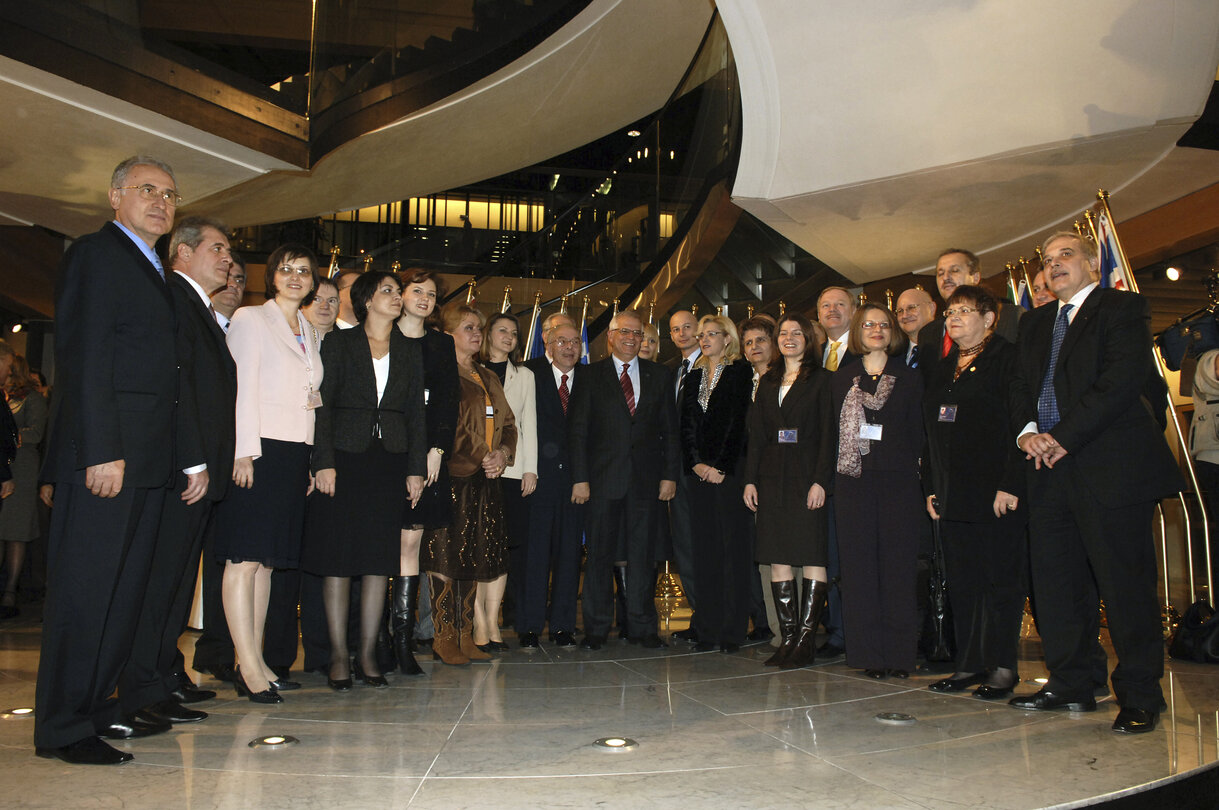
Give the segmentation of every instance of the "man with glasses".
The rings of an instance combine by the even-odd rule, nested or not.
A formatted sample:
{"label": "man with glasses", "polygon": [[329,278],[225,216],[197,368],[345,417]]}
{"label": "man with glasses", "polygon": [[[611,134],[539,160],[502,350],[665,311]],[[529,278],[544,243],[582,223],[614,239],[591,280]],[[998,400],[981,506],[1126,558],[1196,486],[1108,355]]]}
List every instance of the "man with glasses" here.
{"label": "man with glasses", "polygon": [[569,433],[573,503],[587,503],[586,520],[587,553],[583,597],[585,635],[580,648],[597,651],[605,644],[613,618],[612,567],[620,548],[625,550],[630,574],[626,582],[629,639],[651,649],[662,647],[654,604],[655,539],[653,529],[658,501],[672,500],[681,466],[676,409],[669,385],[670,378],[664,367],[637,357],[644,333],[641,318],[632,310],[618,313],[611,322],[608,337],[610,356],[588,366],[573,394],[569,411]]}
{"label": "man with glasses", "polygon": [[920,287],[913,287],[902,292],[897,299],[895,313],[900,327],[909,340],[906,358],[907,366],[914,368],[919,367],[921,358],[918,346],[918,337],[920,330],[932,321],[936,314],[936,306],[930,295]]}
{"label": "man with glasses", "polygon": [[113,695],[124,663],[130,656],[163,504],[173,473],[173,428],[178,379],[173,305],[155,242],[172,229],[179,197],[171,168],[154,158],[139,156],[120,162],[113,174],[108,195],[115,220],[70,245],[61,262],[56,297],[55,348],[57,362],[55,407],[41,480],[56,485],[48,549],[48,583],[36,697],[35,743],[37,755],[76,764],[120,764],[133,758],[100,738],[129,739],[166,731],[171,724],[147,722],[123,715]]}

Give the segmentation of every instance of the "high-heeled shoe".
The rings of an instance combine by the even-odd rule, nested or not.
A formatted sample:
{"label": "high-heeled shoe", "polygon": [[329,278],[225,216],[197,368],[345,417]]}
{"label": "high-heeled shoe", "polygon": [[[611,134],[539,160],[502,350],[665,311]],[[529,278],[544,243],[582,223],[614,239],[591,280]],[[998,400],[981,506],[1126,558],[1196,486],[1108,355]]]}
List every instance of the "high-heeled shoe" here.
{"label": "high-heeled shoe", "polygon": [[376,688],[383,688],[389,686],[388,680],[382,675],[371,676],[366,674],[361,663],[357,657],[353,662],[352,669],[352,675],[354,679],[359,680],[369,686]]}
{"label": "high-heeled shoe", "polygon": [[254,692],[245,683],[238,666],[234,671],[233,684],[238,697],[246,697],[252,702],[262,704],[275,704],[283,702],[283,698],[275,691],[269,688],[260,692]]}
{"label": "high-heeled shoe", "polygon": [[298,682],[289,680],[285,678],[277,678],[279,679],[269,681],[270,689],[277,692],[298,690],[303,686]]}

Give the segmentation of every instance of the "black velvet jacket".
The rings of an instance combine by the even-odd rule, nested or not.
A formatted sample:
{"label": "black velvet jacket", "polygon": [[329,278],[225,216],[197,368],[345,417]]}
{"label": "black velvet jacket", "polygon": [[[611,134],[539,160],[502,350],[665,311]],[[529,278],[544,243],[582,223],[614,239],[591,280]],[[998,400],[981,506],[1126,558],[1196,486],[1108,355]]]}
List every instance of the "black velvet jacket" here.
{"label": "black velvet jacket", "polygon": [[679,404],[682,447],[685,475],[693,475],[693,467],[698,463],[706,464],[729,475],[738,475],[744,454],[747,430],[746,416],[751,402],[753,369],[746,360],[740,359],[724,367],[719,381],[710,396],[706,412],[699,406],[698,397],[703,375],[713,371],[705,367],[693,369],[685,379]]}

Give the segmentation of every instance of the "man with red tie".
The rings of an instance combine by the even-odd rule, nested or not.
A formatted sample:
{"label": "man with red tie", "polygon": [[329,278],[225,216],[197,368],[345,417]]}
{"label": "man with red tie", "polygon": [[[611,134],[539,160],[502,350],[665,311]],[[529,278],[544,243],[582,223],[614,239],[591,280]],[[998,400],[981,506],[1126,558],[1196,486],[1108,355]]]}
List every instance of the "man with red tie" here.
{"label": "man with red tie", "polygon": [[658,501],[672,500],[681,466],[677,420],[668,371],[656,363],[637,358],[644,333],[640,315],[630,310],[618,313],[611,322],[608,337],[610,356],[590,365],[572,394],[568,413],[573,503],[588,503],[586,518],[587,557],[582,604],[586,632],[580,647],[595,651],[604,645],[613,619],[612,568],[624,549],[631,573],[626,586],[629,638],[649,648],[661,647],[653,601],[656,542],[653,529]]}

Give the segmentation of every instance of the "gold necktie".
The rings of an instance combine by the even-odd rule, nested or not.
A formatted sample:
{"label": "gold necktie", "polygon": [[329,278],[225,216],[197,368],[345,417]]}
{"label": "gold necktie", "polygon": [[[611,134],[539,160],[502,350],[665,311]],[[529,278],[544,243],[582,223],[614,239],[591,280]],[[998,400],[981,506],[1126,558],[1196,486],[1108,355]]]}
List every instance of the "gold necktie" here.
{"label": "gold necktie", "polygon": [[826,367],[828,371],[837,371],[839,363],[838,351],[842,341],[833,341],[830,345],[830,351],[827,358]]}

